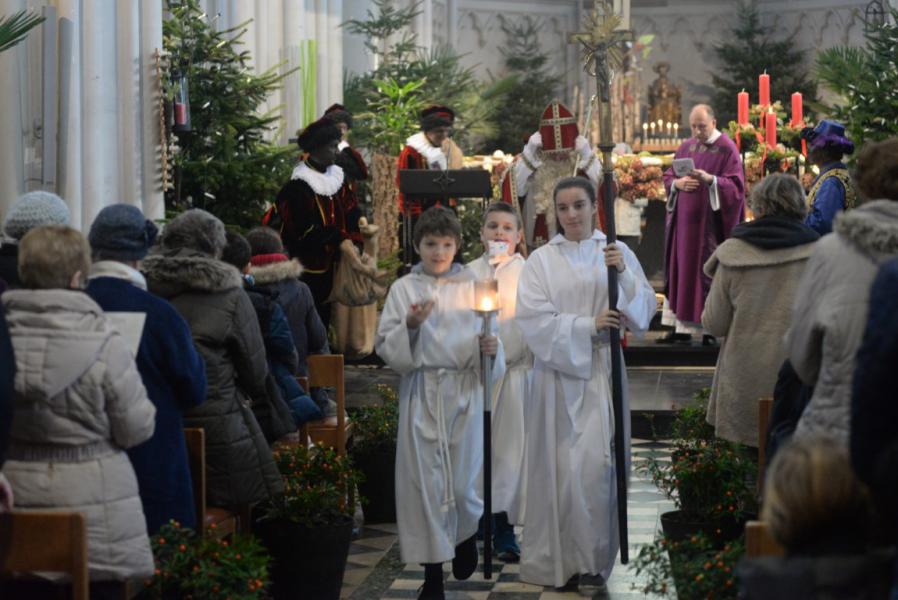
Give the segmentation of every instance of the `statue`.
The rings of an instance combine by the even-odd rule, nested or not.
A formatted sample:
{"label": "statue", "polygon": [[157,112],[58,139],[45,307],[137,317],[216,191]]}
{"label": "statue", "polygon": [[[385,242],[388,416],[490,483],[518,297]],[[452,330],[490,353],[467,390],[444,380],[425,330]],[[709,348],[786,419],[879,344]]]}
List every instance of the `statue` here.
{"label": "statue", "polygon": [[671,84],[667,78],[667,74],[670,68],[670,64],[666,62],[659,62],[652,68],[659,76],[650,86],[648,91],[649,113],[649,122],[655,122],[659,120],[665,123],[680,123],[681,117],[681,109],[680,104],[681,92],[678,86]]}

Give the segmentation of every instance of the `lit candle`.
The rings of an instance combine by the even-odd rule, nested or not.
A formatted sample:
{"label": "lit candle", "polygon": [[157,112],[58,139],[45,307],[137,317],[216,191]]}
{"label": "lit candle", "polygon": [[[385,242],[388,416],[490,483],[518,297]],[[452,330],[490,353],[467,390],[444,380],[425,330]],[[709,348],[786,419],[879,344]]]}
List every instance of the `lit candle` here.
{"label": "lit candle", "polygon": [[803,121],[803,106],[801,93],[796,92],[791,95],[792,107],[792,119],[791,124],[793,127],[797,127],[801,125]]}
{"label": "lit candle", "polygon": [[651,136],[654,137],[655,135],[656,125],[654,121],[650,123],[651,132]]}
{"label": "lit candle", "polygon": [[663,125],[663,121],[662,119],[658,119],[657,124],[659,136],[662,132]]}
{"label": "lit candle", "polygon": [[738,124],[741,126],[747,126],[749,123],[749,94],[743,90],[744,91],[738,93],[737,98],[738,96]]}
{"label": "lit candle", "polygon": [[765,107],[770,105],[770,76],[765,72],[759,76],[759,103]]}
{"label": "lit candle", "polygon": [[648,124],[645,122],[643,122],[642,127],[642,143],[644,144],[648,134]]}
{"label": "lit candle", "polygon": [[769,147],[775,147],[777,143],[776,132],[777,121],[776,118],[776,114],[771,111],[766,113],[765,130],[765,138],[766,142]]}
{"label": "lit candle", "polygon": [[673,126],[674,134],[674,138],[678,139],[678,123],[674,123]]}
{"label": "lit candle", "polygon": [[492,311],[494,308],[494,304],[492,298],[488,297],[485,297],[481,299],[479,310],[484,311]]}
{"label": "lit candle", "polygon": [[667,136],[670,137],[672,132],[672,124],[669,122],[666,123],[666,128]]}

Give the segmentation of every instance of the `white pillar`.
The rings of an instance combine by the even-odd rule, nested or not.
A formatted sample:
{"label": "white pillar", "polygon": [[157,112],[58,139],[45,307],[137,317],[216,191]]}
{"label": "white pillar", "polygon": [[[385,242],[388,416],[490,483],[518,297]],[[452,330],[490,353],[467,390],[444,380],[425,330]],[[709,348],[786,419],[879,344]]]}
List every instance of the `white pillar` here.
{"label": "white pillar", "polygon": [[315,0],[315,37],[318,45],[317,78],[317,87],[316,94],[317,98],[316,117],[329,106],[328,101],[330,86],[329,78],[330,72],[330,54],[328,28],[328,8],[329,0]]}
{"label": "white pillar", "polygon": [[[284,72],[299,66],[299,47],[304,39],[305,19],[306,13],[304,3],[293,0],[288,0],[284,3],[283,22],[283,54],[280,59],[288,61],[284,66]],[[283,144],[294,136],[301,123],[301,104],[302,100],[301,89],[302,73],[298,71],[289,75],[283,82],[283,103],[285,115],[285,132],[278,141]]]}
{"label": "white pillar", "polygon": [[319,114],[332,104],[343,100],[343,30],[340,26],[343,20],[343,0],[328,0],[328,25],[327,29],[328,61],[319,65],[319,69],[328,71],[327,100],[318,107]]}
{"label": "white pillar", "polygon": [[457,46],[458,35],[457,31],[458,23],[458,0],[447,0],[447,45],[454,48]]}
{"label": "white pillar", "polygon": [[60,69],[59,101],[60,105],[59,115],[57,192],[67,203],[70,209],[72,227],[81,228],[82,184],[83,183],[81,141],[82,130],[81,107],[82,76],[81,71],[81,34],[82,8],[80,0],[59,0],[58,6],[60,19],[59,65]]}
{"label": "white pillar", "polygon": [[118,129],[121,150],[118,154],[118,164],[121,183],[120,194],[114,199],[110,198],[102,203],[119,202],[140,206],[143,193],[143,182],[142,143],[140,77],[141,64],[140,45],[140,7],[133,3],[126,2],[115,5],[118,12],[114,31],[118,61],[116,77],[119,115]]}
{"label": "white pillar", "polygon": [[[23,60],[21,44],[0,54],[0,104],[3,108],[0,112],[0,223],[9,207],[24,190],[23,130],[20,88],[22,84],[20,80],[19,63]],[[25,8],[25,0],[5,0],[4,9],[9,14]]]}
{"label": "white pillar", "polygon": [[161,219],[165,217],[164,196],[161,185],[160,152],[161,139],[159,105],[161,90],[157,81],[154,54],[157,49],[162,50],[162,3],[158,1],[142,1],[140,5],[140,39],[138,59],[141,112],[139,116],[139,126],[142,132],[140,147],[142,154],[142,195],[141,200],[144,214],[150,219]]}

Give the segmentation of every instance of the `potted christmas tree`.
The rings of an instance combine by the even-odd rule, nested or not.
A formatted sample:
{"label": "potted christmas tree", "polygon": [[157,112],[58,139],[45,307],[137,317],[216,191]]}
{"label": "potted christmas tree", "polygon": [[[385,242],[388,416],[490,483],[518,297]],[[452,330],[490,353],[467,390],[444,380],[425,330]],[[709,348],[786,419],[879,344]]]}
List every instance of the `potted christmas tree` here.
{"label": "potted christmas tree", "polygon": [[334,449],[320,445],[311,447],[282,445],[275,447],[273,455],[285,482],[285,494],[262,506],[254,530],[272,555],[272,590],[274,599],[311,598],[326,600],[339,598],[352,532],[354,503],[351,496],[360,479],[348,456],[340,456]]}
{"label": "potted christmas tree", "polygon": [[395,390],[387,385],[379,384],[375,386],[382,403],[365,406],[353,412],[354,434],[354,446],[352,452],[354,462],[364,476],[364,481],[359,486],[366,523],[396,522],[395,495],[395,475],[396,443],[398,427],[398,398]]}

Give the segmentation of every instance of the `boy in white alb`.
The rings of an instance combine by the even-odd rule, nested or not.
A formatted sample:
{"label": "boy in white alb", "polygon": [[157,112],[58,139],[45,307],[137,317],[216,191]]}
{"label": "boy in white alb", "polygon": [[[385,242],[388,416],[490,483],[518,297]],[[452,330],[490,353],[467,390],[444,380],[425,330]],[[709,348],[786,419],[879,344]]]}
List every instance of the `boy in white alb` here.
{"label": "boy in white alb", "polygon": [[453,261],[461,238],[461,227],[452,210],[438,206],[425,211],[417,221],[412,238],[422,261],[391,286],[381,317],[375,343],[377,354],[400,375],[400,410],[396,465],[397,518],[402,561],[424,563],[425,582],[418,599],[443,599],[442,563],[452,559],[454,577],[465,580],[475,571],[478,557],[475,536],[483,505],[480,493],[483,454],[481,353],[496,357],[493,382],[502,380],[506,360],[497,336],[481,336],[482,324],[474,309],[474,273]]}
{"label": "boy in white alb", "polygon": [[500,300],[498,318],[498,328],[506,359],[506,374],[493,391],[492,422],[492,476],[494,532],[493,542],[496,556],[505,562],[518,562],[520,552],[509,517],[516,523],[524,508],[523,494],[525,427],[525,401],[529,396],[529,374],[534,360],[514,319],[518,279],[526,261],[521,253],[523,234],[522,220],[514,207],[504,201],[490,204],[485,213],[481,233],[485,254],[468,264],[478,279],[495,278],[498,282]]}

